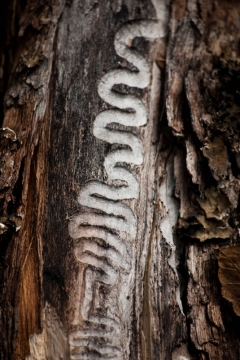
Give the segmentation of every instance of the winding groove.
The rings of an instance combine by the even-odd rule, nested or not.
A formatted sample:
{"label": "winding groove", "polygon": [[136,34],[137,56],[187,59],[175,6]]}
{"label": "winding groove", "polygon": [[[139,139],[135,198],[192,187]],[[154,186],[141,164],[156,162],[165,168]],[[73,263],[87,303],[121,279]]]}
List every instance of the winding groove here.
{"label": "winding groove", "polygon": [[[119,337],[121,329],[119,321],[106,317],[91,314],[91,310],[94,299],[94,288],[96,281],[111,286],[117,281],[120,269],[128,273],[131,268],[131,253],[128,245],[125,240],[130,239],[135,240],[137,231],[137,219],[131,208],[119,200],[139,198],[139,184],[132,172],[125,168],[123,163],[138,165],[143,164],[143,151],[142,144],[139,138],[130,132],[110,129],[108,125],[115,123],[125,126],[143,126],[147,124],[147,110],[140,98],[129,94],[121,94],[113,90],[114,86],[123,84],[131,87],[146,88],[150,82],[150,68],[146,59],[131,47],[132,40],[137,37],[143,37],[151,39],[159,38],[162,34],[159,28],[159,22],[151,20],[143,20],[124,25],[116,34],[114,43],[116,52],[119,56],[127,60],[135,69],[131,71],[127,69],[117,69],[109,71],[101,78],[98,88],[98,94],[105,102],[114,107],[114,109],[106,110],[97,115],[93,125],[93,133],[95,137],[111,144],[120,144],[126,147],[116,150],[107,155],[104,162],[109,181],[121,180],[125,184],[121,186],[108,185],[99,181],[88,181],[81,190],[78,199],[79,204],[86,207],[101,211],[101,213],[92,212],[80,213],[73,217],[69,224],[69,234],[74,239],[81,239],[81,243],[76,243],[75,250],[75,255],[78,261],[87,265],[84,275],[85,281],[85,291],[81,308],[81,313],[83,320],[90,322],[96,327],[86,330],[80,330],[73,332],[69,335],[69,342],[71,346],[71,360],[96,359],[122,359],[121,348],[113,346],[111,342],[114,334]],[[103,240],[106,246],[102,246]]]}

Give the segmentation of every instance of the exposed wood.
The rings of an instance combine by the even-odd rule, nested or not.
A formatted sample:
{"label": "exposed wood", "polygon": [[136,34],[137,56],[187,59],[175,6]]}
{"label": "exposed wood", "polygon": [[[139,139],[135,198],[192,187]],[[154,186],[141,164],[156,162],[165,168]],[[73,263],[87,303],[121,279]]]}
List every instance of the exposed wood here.
{"label": "exposed wood", "polygon": [[[220,250],[233,243],[238,246],[239,230],[239,126],[239,1],[172,0],[117,0],[111,1],[79,0],[15,1],[1,4],[4,30],[1,37],[0,82],[3,121],[0,133],[1,169],[0,178],[1,213],[0,224],[0,329],[0,360],[110,359],[135,360],[210,360],[239,359],[240,348],[239,321],[230,304],[223,298],[218,277],[218,255],[231,250]],[[233,302],[232,294],[223,288],[222,293]],[[220,279],[228,275],[220,269]]]}
{"label": "exposed wood", "polygon": [[47,141],[50,122],[45,118],[47,106],[49,99],[49,85],[52,73],[53,49],[57,22],[62,10],[62,3],[57,1],[47,2],[34,2],[30,1],[22,8],[15,2],[11,3],[6,11],[13,26],[9,23],[10,32],[8,46],[15,44],[14,53],[10,64],[8,85],[4,101],[5,106],[4,111],[3,129],[8,128],[15,134],[15,138],[6,137],[4,130],[1,137],[1,175],[0,179],[1,195],[1,223],[5,226],[1,241],[1,284],[0,301],[1,305],[0,322],[1,333],[0,342],[0,359],[16,359],[23,358],[29,351],[29,338],[31,334],[41,331],[41,304],[42,252],[43,207],[46,197],[44,193],[47,171],[46,155],[49,142]]}
{"label": "exposed wood", "polygon": [[[115,14],[107,2],[98,3],[90,12],[88,5],[76,2],[65,11],[59,25],[58,50],[56,56],[54,83],[52,93],[52,150],[50,157],[48,218],[45,237],[51,237],[52,241],[46,243],[44,258],[44,282],[46,299],[55,307],[69,333],[71,358],[81,359],[89,351],[93,358],[97,351],[103,357],[107,355],[121,359],[137,358],[141,353],[140,335],[142,331],[141,316],[143,297],[143,280],[153,218],[155,165],[157,146],[157,126],[160,89],[160,69],[153,62],[159,52],[164,51],[164,7],[159,3],[159,13],[149,1],[147,8],[143,3],[128,1]],[[86,27],[86,16],[89,23],[96,23],[93,28]],[[60,194],[62,201],[55,201]],[[137,22],[138,18],[148,20]],[[126,167],[117,164],[124,162]],[[152,20],[160,17],[159,22]],[[52,223],[58,224],[54,229]]]}

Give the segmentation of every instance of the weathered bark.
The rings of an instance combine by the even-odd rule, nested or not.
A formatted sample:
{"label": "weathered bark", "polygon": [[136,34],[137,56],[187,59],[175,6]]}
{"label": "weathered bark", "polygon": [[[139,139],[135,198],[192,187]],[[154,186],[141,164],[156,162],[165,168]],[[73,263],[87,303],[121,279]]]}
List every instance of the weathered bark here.
{"label": "weathered bark", "polygon": [[217,276],[217,260],[219,248],[227,246],[231,242],[236,242],[238,237],[239,211],[238,207],[239,189],[239,131],[237,126],[239,110],[239,77],[238,73],[239,63],[239,2],[217,1],[181,1],[173,3],[172,10],[168,51],[166,62],[168,80],[166,106],[169,127],[173,130],[174,158],[175,196],[179,199],[180,208],[177,229],[178,236],[184,247],[180,267],[187,281],[182,300],[188,328],[188,336],[200,359],[239,359],[239,321],[228,304],[223,300]]}
{"label": "weathered bark", "polygon": [[0,326],[2,335],[0,339],[0,353],[1,359],[15,359],[24,358],[29,351],[29,339],[30,335],[41,331],[42,285],[42,236],[45,214],[44,204],[46,200],[47,160],[47,151],[49,144],[48,136],[51,124],[47,116],[47,111],[49,100],[49,86],[52,74],[53,48],[58,20],[63,9],[62,2],[39,2],[23,4],[14,1],[5,9],[7,22],[6,37],[6,62],[2,63],[9,78],[4,100],[4,118],[1,133],[1,206],[2,210],[1,217],[2,230],[1,249],[1,303]]}
{"label": "weathered bark", "polygon": [[4,101],[0,148],[1,154],[1,226],[0,259],[1,281],[0,306],[0,359],[42,360],[99,358],[188,360],[193,359],[239,359],[239,319],[228,302],[223,299],[217,273],[218,249],[238,240],[239,144],[238,126],[239,6],[237,1],[174,0],[171,4],[164,0],[86,1],[47,0],[22,3],[15,1],[2,5],[5,22],[1,45],[3,56],[0,90]]}

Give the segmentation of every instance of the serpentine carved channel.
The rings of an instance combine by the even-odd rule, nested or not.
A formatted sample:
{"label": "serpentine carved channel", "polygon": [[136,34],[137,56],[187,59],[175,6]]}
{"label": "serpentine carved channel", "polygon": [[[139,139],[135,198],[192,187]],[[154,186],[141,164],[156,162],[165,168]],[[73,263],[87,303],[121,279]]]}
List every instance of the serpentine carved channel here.
{"label": "serpentine carved channel", "polygon": [[[159,22],[152,20],[142,20],[126,24],[116,33],[114,42],[116,53],[130,63],[133,70],[125,68],[112,70],[103,75],[98,86],[98,94],[103,100],[114,108],[104,111],[97,115],[93,125],[93,133],[95,137],[111,144],[125,145],[109,153],[105,158],[104,165],[110,185],[96,180],[85,183],[80,192],[78,199],[80,205],[94,210],[80,213],[72,217],[69,223],[69,234],[75,241],[75,256],[78,261],[85,265],[83,293],[80,308],[81,317],[86,326],[69,334],[69,340],[71,355],[71,360],[98,359],[123,359],[121,344],[116,341],[120,336],[122,323],[116,316],[102,315],[93,311],[93,303],[96,299],[96,284],[103,284],[111,289],[118,281],[121,273],[128,274],[131,270],[132,257],[130,243],[135,241],[137,232],[137,218],[130,207],[120,200],[139,199],[139,184],[135,175],[124,164],[142,165],[143,161],[143,148],[140,139],[130,131],[123,131],[124,127],[138,127],[146,125],[148,116],[146,108],[140,98],[134,95],[121,93],[114,91],[113,86],[124,84],[129,87],[146,88],[150,82],[150,66],[147,61],[131,44],[135,37],[144,37],[148,39],[155,39],[160,37]],[[113,123],[121,125],[121,131],[109,127]]]}

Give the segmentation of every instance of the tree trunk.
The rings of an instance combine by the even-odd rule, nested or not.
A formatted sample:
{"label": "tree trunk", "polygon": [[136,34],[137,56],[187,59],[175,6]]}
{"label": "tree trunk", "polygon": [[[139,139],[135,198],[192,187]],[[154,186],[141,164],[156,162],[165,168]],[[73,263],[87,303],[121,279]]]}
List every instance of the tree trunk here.
{"label": "tree trunk", "polygon": [[17,2],[1,3],[3,31],[1,41],[2,56],[0,85],[3,117],[0,141],[1,161],[0,186],[1,191],[0,294],[0,359],[49,360],[61,359],[184,360],[240,359],[239,317],[235,315],[230,303],[222,297],[218,273],[218,255],[220,250],[238,241],[239,213],[238,209],[239,177],[239,67],[239,5],[237,1],[174,0],[169,4],[167,0],[125,0],[104,1],[58,0]]}

